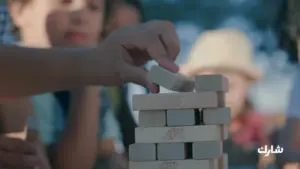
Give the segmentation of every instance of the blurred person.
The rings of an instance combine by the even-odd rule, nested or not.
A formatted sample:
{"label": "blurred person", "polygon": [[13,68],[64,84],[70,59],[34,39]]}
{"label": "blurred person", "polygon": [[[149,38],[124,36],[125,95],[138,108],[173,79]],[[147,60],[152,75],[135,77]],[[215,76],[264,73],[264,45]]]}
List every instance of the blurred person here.
{"label": "blurred person", "polygon": [[[288,168],[299,168],[300,160],[300,108],[299,104],[300,98],[300,92],[299,88],[300,82],[300,69],[299,64],[296,64],[296,70],[291,91],[290,92],[290,101],[287,109],[285,126],[279,130],[277,132],[274,137],[274,141],[278,144],[284,147],[284,152],[277,155],[276,162],[279,169]],[[287,5],[283,7],[284,11],[282,15],[282,20],[280,20],[281,24],[288,29],[283,29],[281,38],[283,42],[282,43],[283,48],[292,56],[297,55],[299,63],[300,58],[300,42],[299,37],[300,19],[299,21],[300,14],[299,1],[295,0],[285,1]]]}
{"label": "blurred person", "polygon": [[[291,141],[291,146],[294,148],[298,149],[300,153],[300,108],[298,104],[300,100],[300,91],[298,85],[299,87],[300,81],[300,69],[298,65],[297,66],[296,70],[296,75],[294,81],[293,87],[291,92],[291,96],[290,105],[288,111],[288,117],[294,119],[293,128],[293,137]],[[288,17],[289,25],[288,25],[290,29],[289,30],[290,36],[296,41],[298,54],[297,53],[298,59],[298,63],[300,60],[300,40],[299,36],[300,24],[299,16],[300,18],[300,10],[299,5],[300,5],[299,1],[291,0],[289,1],[288,2],[288,10],[289,14]],[[299,161],[300,163],[300,158]]]}
{"label": "blurred person", "polygon": [[128,25],[136,24],[141,22],[144,21],[144,14],[141,2],[139,1],[141,0],[116,0],[116,3],[112,6],[112,10],[110,12],[110,17],[105,28],[105,31],[109,33],[118,28]]}
{"label": "blurred person", "polygon": [[[94,87],[83,87],[70,90],[70,99],[65,103],[60,100],[56,100],[55,94],[48,93],[32,97],[32,102],[39,124],[38,128],[41,138],[45,145],[49,147],[52,153],[49,154],[53,168],[92,168],[96,157],[97,147],[104,147],[102,146],[97,146],[97,135],[98,131],[100,100],[99,95],[100,91],[100,87],[92,86]],[[88,1],[84,0],[62,1],[52,1],[46,0],[38,2],[34,0],[30,1],[17,2],[13,1],[10,4],[10,10],[14,24],[18,27],[21,39],[20,45],[25,46],[29,46],[45,48],[50,47],[91,47],[96,46],[101,37],[100,37],[102,30],[106,12],[109,4],[102,0],[98,0]],[[70,115],[65,122],[61,117],[65,111],[70,112]],[[19,11],[31,13],[25,16],[19,15]],[[57,27],[51,26],[47,27],[50,22]],[[28,24],[19,25],[19,22]],[[31,7],[37,10],[31,11]],[[64,109],[66,105],[68,109]]]}
{"label": "blurred person", "polygon": [[[90,4],[85,1],[67,2],[60,2],[56,3],[56,0],[53,4],[48,1],[39,1],[39,3],[32,1],[13,1],[10,5],[11,12],[15,23],[20,29],[21,37],[23,41],[22,45],[29,46],[34,46],[38,44],[38,40],[30,41],[33,39],[26,39],[25,37],[29,38],[29,29],[24,29],[28,26],[38,26],[36,32],[38,37],[40,34],[41,43],[39,47],[44,47],[48,46],[47,43],[44,43],[45,35],[42,30],[38,30],[44,27],[41,25],[44,22],[39,22],[40,24],[34,24],[38,21],[42,21],[39,19],[45,19],[44,17],[45,15],[29,15],[32,14],[37,14],[34,12],[39,12],[39,14],[44,13],[53,12],[52,9],[60,15],[54,15],[51,21],[57,23],[63,30],[63,25],[70,22],[73,24],[76,23],[75,25],[77,26],[77,24],[81,25],[79,21],[82,19],[80,13],[76,11],[71,11],[75,8],[72,7],[79,7],[77,6],[79,3],[81,8],[82,3],[84,7],[88,7],[88,9],[85,8],[79,11],[87,15],[89,10],[94,11],[92,16],[96,16],[102,12],[100,7],[96,5],[103,4],[98,1],[92,2],[97,4]],[[98,123],[93,120],[98,118],[92,118],[92,116],[88,117],[85,121],[91,120],[94,122],[86,123],[85,124],[81,121],[85,119],[81,112],[88,111],[89,108],[94,109],[93,112],[97,106],[90,107],[86,105],[85,109],[83,105],[82,109],[79,108],[72,111],[77,111],[77,114],[73,116],[73,124],[69,124],[74,128],[69,133],[69,135],[75,135],[75,138],[78,138],[78,132],[81,132],[80,139],[84,136],[89,137],[94,132],[85,132],[85,127],[89,127],[93,126]],[[91,88],[92,90],[87,91],[82,89],[75,89],[74,95],[75,99],[74,98],[73,102],[75,106],[87,104],[97,104],[98,95],[93,97],[92,102],[88,102],[84,101],[86,96],[90,94],[99,93],[94,90],[96,88]],[[70,38],[68,35],[62,39],[56,37],[53,39],[50,38],[51,42],[56,42],[50,45],[57,46],[64,45],[68,46],[72,46],[72,45],[77,46],[83,45],[80,34],[70,34]],[[66,155],[63,151],[59,159],[61,165],[57,165],[58,167],[67,168],[70,166],[74,166],[71,168],[81,167],[85,165],[89,166],[92,160],[87,160],[86,164],[82,164],[76,166],[73,164],[76,160],[76,156],[74,161],[74,156]],[[88,155],[85,153],[81,153],[79,152],[86,149],[81,147],[81,148],[77,149],[79,155],[80,153],[80,160],[77,160],[79,163],[85,162],[81,157],[82,154]],[[66,152],[70,152],[72,149],[68,149],[73,145],[66,146],[62,146],[64,147]],[[68,40],[71,40],[72,38],[74,41],[73,45],[67,44]],[[75,144],[79,145],[78,143],[82,144],[82,142],[78,140]],[[35,10],[32,10],[32,7],[36,7],[34,6],[39,5]],[[90,154],[86,158],[90,158],[94,155]],[[61,8],[60,3],[64,4],[64,8]],[[71,155],[76,155],[73,149]],[[37,16],[37,19],[32,19],[33,16]],[[20,13],[25,14],[29,14],[25,16],[23,14],[21,17]],[[49,98],[53,101],[53,97],[47,97]],[[81,128],[77,127],[81,124]],[[38,10],[43,9],[42,12]],[[28,36],[21,36],[25,34]],[[79,125],[79,119],[81,120]],[[30,19],[27,17],[31,16]],[[96,144],[91,144],[92,146]],[[66,142],[71,141],[67,140]],[[66,160],[62,159],[66,158]],[[67,22],[60,22],[65,21]],[[82,39],[86,40],[85,38]],[[54,102],[49,103],[51,104]],[[47,9],[50,8],[50,10]],[[36,34],[33,35],[36,36]],[[82,131],[76,131],[81,130]],[[124,31],[127,32],[129,31]],[[61,41],[58,40],[63,40]],[[92,44],[87,44],[90,45]],[[75,52],[77,51],[72,51]],[[92,113],[95,114],[97,113]],[[74,140],[73,141],[74,144]]]}
{"label": "blurred person", "polygon": [[191,51],[188,62],[180,68],[180,72],[189,77],[193,78],[197,75],[212,74],[220,74],[228,78],[229,82],[229,90],[226,96],[226,104],[231,110],[231,114],[232,122],[229,126],[230,135],[228,140],[224,141],[224,152],[228,153],[229,161],[229,169],[253,169],[258,168],[259,159],[259,155],[257,152],[257,148],[262,145],[268,144],[268,139],[264,132],[262,117],[255,112],[247,95],[250,86],[262,76],[260,69],[252,63],[253,54],[251,42],[246,35],[239,31],[234,29],[219,29],[221,30],[206,31],[199,37]]}
{"label": "blurred person", "polygon": [[[95,150],[98,155],[105,157],[109,156],[115,152],[114,140],[119,147],[121,141],[117,140],[114,128],[119,129],[111,113],[104,112],[103,108],[110,105],[101,105],[99,97],[100,89],[96,87],[85,87],[87,88],[77,89],[70,91],[63,91],[36,96],[32,98],[35,110],[40,121],[39,129],[42,139],[50,151],[50,156],[54,159],[52,162],[55,168],[61,167],[66,168],[73,166],[81,167],[90,165],[80,162],[82,166],[80,166],[70,160],[66,160],[65,155],[71,151],[78,151],[77,157],[74,155],[73,159],[79,158],[78,155],[85,154],[85,157],[92,159],[91,153]],[[84,0],[83,2],[77,1],[56,4],[58,11],[56,18],[56,23],[62,25],[55,31],[61,31],[68,30],[65,39],[52,40],[52,45],[67,47],[86,47],[95,46],[102,38],[101,36],[104,26],[105,14],[108,14],[112,1],[108,3],[104,3],[104,1],[92,1],[92,4],[87,4],[81,9],[72,9],[75,3],[88,3]],[[99,130],[103,133],[99,137],[98,145],[94,147],[94,135],[98,130],[95,124],[101,123]],[[47,38],[52,39],[57,32],[53,32],[48,34]],[[100,106],[102,107],[100,121],[97,120]],[[82,135],[86,135],[84,144],[79,140],[82,140]],[[29,41],[23,37],[24,46]],[[35,30],[29,30],[34,33],[40,29]],[[78,118],[81,118],[80,124],[78,124]],[[84,161],[93,161],[86,159],[80,159]],[[60,23],[69,23],[64,25]],[[96,120],[91,121],[92,118]]]}
{"label": "blurred person", "polygon": [[[141,94],[150,93],[147,89],[141,86],[130,83],[121,86],[121,87],[113,87],[108,88],[107,92],[109,97],[114,100],[114,104],[116,108],[115,113],[115,117],[116,115],[120,128],[121,132],[120,134],[122,139],[126,154],[128,153],[128,149],[129,145],[134,143],[134,130],[137,126],[137,119],[134,118],[134,113],[132,107],[132,94]],[[144,11],[140,0],[120,0],[114,5],[111,11],[105,30],[106,33],[109,33],[116,29],[120,27],[139,23],[144,21]]]}

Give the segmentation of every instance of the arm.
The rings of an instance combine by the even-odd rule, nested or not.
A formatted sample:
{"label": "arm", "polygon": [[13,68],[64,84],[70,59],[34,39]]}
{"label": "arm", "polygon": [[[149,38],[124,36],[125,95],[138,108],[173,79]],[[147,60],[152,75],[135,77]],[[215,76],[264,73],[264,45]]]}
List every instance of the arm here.
{"label": "arm", "polygon": [[81,89],[74,92],[73,98],[70,111],[70,115],[68,123],[64,134],[62,139],[58,145],[57,155],[54,161],[54,169],[83,169],[81,168],[91,169],[93,166],[96,158],[97,144],[97,135],[99,119],[99,87],[86,87],[88,88]]}
{"label": "arm", "polygon": [[116,113],[111,109],[107,109],[105,113],[105,117],[103,119],[104,128],[105,128],[103,135],[101,140],[98,141],[98,155],[103,157],[112,155],[114,153],[123,153],[122,142],[121,134],[119,129],[119,125],[116,119],[115,118],[113,113]]}
{"label": "arm", "polygon": [[40,93],[57,91],[58,90],[67,90],[88,85],[119,85],[125,82],[133,82],[149,88],[153,92],[158,92],[158,87],[152,83],[147,79],[147,72],[142,66],[153,59],[161,66],[172,72],[177,73],[179,68],[174,62],[180,50],[180,46],[174,25],[167,21],[152,21],[144,24],[134,25],[118,29],[112,33],[96,48],[83,50],[50,49],[34,49],[3,45],[0,45],[0,50],[1,54],[0,61],[0,77],[2,78],[0,82],[0,96],[16,96],[32,95]]}
{"label": "arm", "polygon": [[[30,95],[47,92],[62,90],[79,87],[85,84],[89,84],[90,79],[86,79],[84,76],[84,72],[89,72],[90,69],[96,70],[93,68],[89,68],[89,64],[87,59],[83,60],[85,56],[86,50],[80,49],[83,51],[76,50],[52,49],[43,49],[25,48],[13,46],[0,45],[1,56],[0,57],[0,96],[10,97],[11,96],[15,97],[20,96]],[[98,57],[100,60],[106,57]],[[101,80],[98,73],[98,80],[101,81]],[[95,74],[92,78],[96,78]]]}

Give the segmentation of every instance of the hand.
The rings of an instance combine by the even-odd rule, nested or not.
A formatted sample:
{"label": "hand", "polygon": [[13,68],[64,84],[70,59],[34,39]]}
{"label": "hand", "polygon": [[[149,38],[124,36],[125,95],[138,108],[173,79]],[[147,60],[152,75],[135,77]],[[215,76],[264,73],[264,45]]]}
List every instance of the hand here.
{"label": "hand", "polygon": [[110,34],[101,45],[101,47],[95,49],[86,57],[89,57],[89,66],[93,67],[93,71],[86,73],[99,73],[99,53],[106,58],[102,58],[101,62],[101,66],[102,80],[106,82],[104,85],[112,85],[121,84],[125,82],[133,82],[148,88],[153,92],[158,92],[158,87],[151,83],[147,79],[147,70],[141,67],[150,60],[155,60],[159,65],[172,72],[178,72],[179,68],[174,62],[180,50],[179,40],[176,34],[175,29],[172,23],[165,21],[153,21],[141,24],[123,27]]}
{"label": "hand", "polygon": [[0,169],[34,169],[35,166],[38,166],[39,161],[37,155],[36,157],[36,152],[34,147],[33,147],[26,141],[24,141],[20,139],[9,138],[5,136],[0,136]]}

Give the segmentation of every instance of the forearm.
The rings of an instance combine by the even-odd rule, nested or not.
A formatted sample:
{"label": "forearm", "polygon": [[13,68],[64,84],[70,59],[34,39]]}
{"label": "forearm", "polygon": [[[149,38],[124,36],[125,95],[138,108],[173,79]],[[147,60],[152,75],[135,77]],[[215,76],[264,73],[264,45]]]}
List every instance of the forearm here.
{"label": "forearm", "polygon": [[66,130],[61,141],[58,146],[57,155],[56,159],[54,164],[56,169],[83,169],[81,168],[91,169],[94,164],[97,152],[97,137],[99,118],[99,92],[96,92],[95,89],[91,89],[91,87],[87,87],[89,88],[83,90],[74,92],[73,98],[71,106],[70,115]]}
{"label": "forearm", "polygon": [[[50,92],[75,88],[92,83],[90,79],[95,79],[95,73],[87,78],[88,74],[84,74],[94,69],[89,66],[89,62],[83,59],[85,56],[86,51],[83,49],[79,49],[83,51],[68,49],[46,49],[24,48],[13,46],[0,45],[1,54],[0,59],[0,75],[1,79],[0,84],[0,97],[14,97],[38,94],[39,93]],[[105,59],[105,57],[99,57],[99,59]],[[100,77],[96,78],[101,81]]]}

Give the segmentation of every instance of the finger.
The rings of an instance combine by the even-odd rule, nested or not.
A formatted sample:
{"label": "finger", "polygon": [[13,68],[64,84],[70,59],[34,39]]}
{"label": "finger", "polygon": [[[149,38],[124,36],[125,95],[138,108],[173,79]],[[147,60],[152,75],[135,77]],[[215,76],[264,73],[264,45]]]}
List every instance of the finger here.
{"label": "finger", "polygon": [[157,87],[156,85],[151,83],[147,78],[148,71],[144,68],[142,67],[137,67],[127,64],[123,66],[123,70],[122,73],[123,73],[122,77],[125,82],[132,82],[136,84],[140,85],[147,88],[152,92],[158,92]]}
{"label": "finger", "polygon": [[126,82],[132,82],[145,87],[148,87],[149,83],[147,80],[147,71],[146,69],[142,67],[138,67],[128,64],[124,64],[122,69],[121,78]]}
{"label": "finger", "polygon": [[21,140],[22,139],[9,138],[5,136],[0,136],[0,149],[2,149],[11,152],[20,153],[31,154],[35,154],[36,152],[35,148],[27,141]]}
{"label": "finger", "polygon": [[164,46],[164,45],[160,39],[159,36],[155,35],[151,35],[151,41],[148,42],[151,44],[148,44],[147,49],[147,51],[151,58],[155,60],[159,65],[168,70],[172,72],[176,73],[179,71],[179,67],[175,64],[173,60],[169,59],[167,51]]}
{"label": "finger", "polygon": [[170,72],[176,73],[180,70],[179,69],[178,65],[174,64],[176,63],[172,61],[167,58],[158,57],[156,58],[155,59],[155,60],[159,65],[167,70],[172,71]]}
{"label": "finger", "polygon": [[173,23],[168,21],[151,21],[144,24],[146,28],[150,31],[153,31],[157,33],[162,42],[164,46],[167,51],[168,55],[169,58],[174,61],[177,57],[180,51],[180,43],[178,35],[177,35],[175,27]]}
{"label": "finger", "polygon": [[4,168],[12,168],[21,169],[34,168],[34,167],[39,165],[39,158],[38,160],[37,156],[27,155],[15,153],[0,151],[0,166]]}
{"label": "finger", "polygon": [[164,34],[162,34],[159,36],[166,49],[168,53],[168,55],[171,59],[171,60],[175,61],[178,55],[179,55],[180,49],[180,42],[177,35],[175,31],[167,30],[169,31]]}

